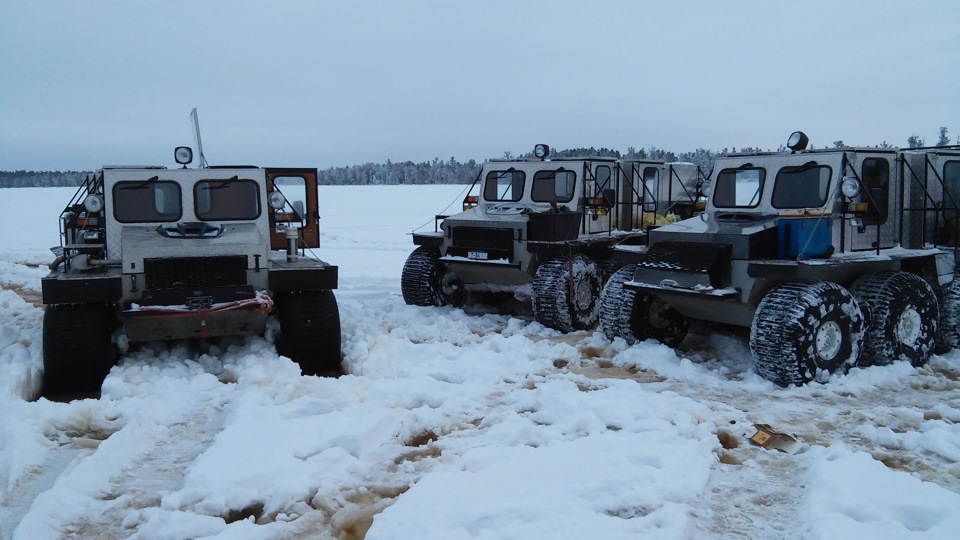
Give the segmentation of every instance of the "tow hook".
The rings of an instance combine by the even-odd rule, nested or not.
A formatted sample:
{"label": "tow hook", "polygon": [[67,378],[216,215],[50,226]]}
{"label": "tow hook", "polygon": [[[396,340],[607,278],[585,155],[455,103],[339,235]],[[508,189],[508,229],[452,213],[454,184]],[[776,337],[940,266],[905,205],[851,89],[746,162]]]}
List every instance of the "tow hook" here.
{"label": "tow hook", "polygon": [[197,311],[200,318],[201,336],[202,340],[207,338],[207,332],[205,316],[206,312],[213,304],[213,297],[208,295],[206,296],[198,296],[188,297],[186,300],[186,305],[191,309]]}

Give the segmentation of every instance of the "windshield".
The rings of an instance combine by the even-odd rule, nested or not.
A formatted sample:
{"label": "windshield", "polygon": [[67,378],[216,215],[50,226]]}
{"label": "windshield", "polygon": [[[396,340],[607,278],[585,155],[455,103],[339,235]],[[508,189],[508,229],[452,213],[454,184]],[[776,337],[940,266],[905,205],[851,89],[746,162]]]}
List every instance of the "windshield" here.
{"label": "windshield", "polygon": [[569,202],[573,198],[575,190],[576,174],[572,171],[559,169],[550,171],[537,171],[534,176],[531,197],[533,201],[540,202]]}
{"label": "windshield", "polygon": [[204,180],[197,183],[194,188],[195,208],[197,218],[206,221],[235,220],[249,220],[257,218],[260,214],[260,202],[259,185],[252,180],[229,180]]}
{"label": "windshield", "polygon": [[118,182],[113,188],[113,212],[116,220],[123,223],[174,222],[180,219],[182,214],[180,186],[175,182],[157,180],[155,176],[152,180],[126,181]]}
{"label": "windshield", "polygon": [[832,172],[828,166],[805,165],[798,167],[784,167],[777,174],[772,196],[772,203],[775,208],[786,209],[809,208],[820,208],[826,203]]}
{"label": "windshield", "polygon": [[505,171],[492,171],[487,174],[484,184],[484,200],[492,202],[504,201],[513,202],[519,201],[522,197],[523,193],[525,178],[524,172],[515,170],[509,170]]}
{"label": "windshield", "polygon": [[713,201],[715,206],[721,208],[753,208],[759,204],[765,178],[765,169],[759,168],[745,168],[735,169],[725,169],[718,174],[714,188]]}

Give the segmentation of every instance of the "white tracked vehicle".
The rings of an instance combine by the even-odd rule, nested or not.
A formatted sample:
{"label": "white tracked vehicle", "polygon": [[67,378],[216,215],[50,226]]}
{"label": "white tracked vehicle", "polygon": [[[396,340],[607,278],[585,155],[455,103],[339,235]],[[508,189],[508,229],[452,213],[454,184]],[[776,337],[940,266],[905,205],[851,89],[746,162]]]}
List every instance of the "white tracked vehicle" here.
{"label": "white tracked vehicle", "polygon": [[401,285],[405,303],[424,306],[461,305],[476,293],[506,294],[532,301],[534,315],[541,324],[563,331],[587,329],[597,325],[599,293],[611,270],[610,247],[623,244],[638,245],[645,243],[647,225],[692,214],[699,200],[700,172],[694,164],[605,158],[546,159],[550,149],[545,145],[537,145],[534,159],[488,159],[463,202],[463,212],[449,216],[435,216],[440,225],[432,232],[414,232],[413,239],[417,246],[404,265]]}
{"label": "white tracked vehicle", "polygon": [[795,131],[788,144],[792,152],[733,154],[716,161],[705,214],[651,230],[647,248],[614,250],[624,266],[611,277],[601,295],[601,328],[610,340],[620,336],[630,342],[652,338],[674,347],[684,339],[692,319],[750,327],[750,345],[758,374],[780,385],[801,384],[858,366],[881,365],[900,360],[923,365],[934,351],[945,351],[960,345],[960,280],[955,277],[960,221],[960,147],[912,149],[860,148],[805,150],[807,136]]}
{"label": "white tracked vehicle", "polygon": [[297,361],[306,374],[337,372],[340,368],[340,320],[333,289],[337,287],[337,268],[310,255],[305,249],[319,247],[319,219],[317,209],[317,169],[309,168],[208,167],[188,169],[193,149],[179,146],[174,155],[183,168],[149,167],[106,167],[89,175],[60,216],[61,242],[51,273],[42,279],[44,387],[45,392],[95,390],[115,361],[114,333],[121,328],[130,342],[263,334],[271,315],[279,321],[278,351]]}

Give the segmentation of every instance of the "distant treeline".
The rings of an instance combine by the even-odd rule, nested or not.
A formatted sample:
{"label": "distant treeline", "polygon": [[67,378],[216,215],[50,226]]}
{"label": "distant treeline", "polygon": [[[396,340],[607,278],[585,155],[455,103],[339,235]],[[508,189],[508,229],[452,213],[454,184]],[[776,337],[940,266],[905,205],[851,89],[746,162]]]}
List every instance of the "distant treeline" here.
{"label": "distant treeline", "polygon": [[[385,185],[408,184],[462,184],[471,183],[476,179],[482,164],[472,159],[463,164],[452,157],[444,162],[438,158],[428,162],[415,163],[410,161],[395,163],[388,160],[386,163],[369,163],[358,165],[330,168],[319,172],[320,183],[331,185]],[[647,159],[670,161],[688,161],[698,164],[705,172],[711,169],[717,154],[711,151],[702,149],[679,154],[654,148],[637,150],[631,147],[626,153],[604,148],[598,149],[592,147],[561,150],[552,150],[549,157],[553,159],[583,157],[605,157]],[[505,152],[502,157],[507,159],[517,157],[533,158],[532,152],[515,157],[511,152]]]}
{"label": "distant treeline", "polygon": [[[329,168],[319,172],[319,183],[326,185],[385,185],[408,184],[459,184],[472,183],[480,170],[481,164],[472,159],[462,163],[452,157],[445,162],[436,157],[431,161],[416,163],[411,161],[375,163]],[[580,157],[608,157],[628,159],[643,159],[690,162],[696,164],[705,174],[710,172],[718,156],[733,152],[749,152],[762,150],[754,147],[733,148],[714,151],[701,148],[691,152],[676,153],[652,147],[647,149],[628,148],[626,152],[603,148],[590,147],[559,150],[551,149],[550,159]],[[0,187],[38,187],[79,186],[88,172],[76,171],[0,171]],[[936,145],[943,146],[951,144],[946,127],[941,127]],[[907,148],[924,146],[924,139],[912,134],[907,141]],[[533,158],[532,151],[517,157],[507,150],[502,158],[524,157]],[[842,140],[833,142],[831,147],[841,147],[846,146]],[[884,142],[881,147],[892,146]]]}

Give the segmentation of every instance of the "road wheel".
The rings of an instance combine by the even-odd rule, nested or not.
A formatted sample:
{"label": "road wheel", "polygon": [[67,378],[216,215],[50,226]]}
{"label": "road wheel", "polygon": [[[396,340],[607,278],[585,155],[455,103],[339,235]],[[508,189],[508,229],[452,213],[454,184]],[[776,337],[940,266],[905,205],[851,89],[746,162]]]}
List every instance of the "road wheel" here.
{"label": "road wheel", "polygon": [[537,321],[546,326],[565,332],[594,328],[599,320],[599,298],[602,285],[601,273],[597,263],[585,255],[578,254],[571,257],[556,257],[548,260],[539,266],[534,277],[532,304],[534,314]]}
{"label": "road wheel", "polygon": [[917,366],[925,364],[935,345],[939,320],[939,311],[936,295],[931,286],[920,276],[907,272],[892,271],[863,276],[852,285],[851,291],[861,304],[869,307],[869,323],[864,342],[864,352],[860,362],[861,366],[886,365],[899,360],[906,360]]}
{"label": "road wheel", "polygon": [[603,289],[600,299],[600,327],[608,339],[621,337],[631,344],[648,339],[654,339],[670,347],[678,346],[686,336],[690,327],[690,320],[655,295],[641,293],[624,287],[624,283],[632,279],[636,268],[634,263],[621,268],[610,277]]}
{"label": "road wheel", "polygon": [[787,282],[773,289],[763,299],[757,309],[751,327],[750,346],[758,373],[763,377],[782,386],[803,384],[812,380],[825,381],[830,373],[844,372],[851,367],[856,366],[861,353],[865,329],[865,319],[859,303],[848,290],[832,282]]}
{"label": "road wheel", "polygon": [[955,274],[955,279],[943,288],[942,292],[938,295],[940,318],[936,344],[934,352],[944,354],[954,349],[960,349],[960,274]]}
{"label": "road wheel", "polygon": [[115,352],[112,341],[112,335],[116,325],[113,307],[101,304],[52,304],[45,307],[42,332],[44,373],[43,378],[43,394],[89,392],[98,390],[110,369],[115,363]]}
{"label": "road wheel", "polygon": [[669,347],[675,347],[681,343],[688,333],[691,324],[689,319],[675,310],[667,303],[655,295],[650,294],[638,293],[635,298],[629,324],[637,341],[653,338]]}
{"label": "road wheel", "polygon": [[306,375],[338,375],[342,373],[341,362],[341,340],[339,311],[333,291],[323,290],[292,293],[279,296],[277,300],[277,318],[280,324],[280,334],[277,341],[277,349],[280,354],[290,358],[300,365],[302,372]]}
{"label": "road wheel", "polygon": [[439,261],[440,253],[438,249],[425,246],[420,246],[409,255],[402,270],[401,291],[405,302],[410,305],[427,306],[437,306],[452,305],[456,307],[461,306],[464,300],[464,288],[462,283],[444,264]]}

